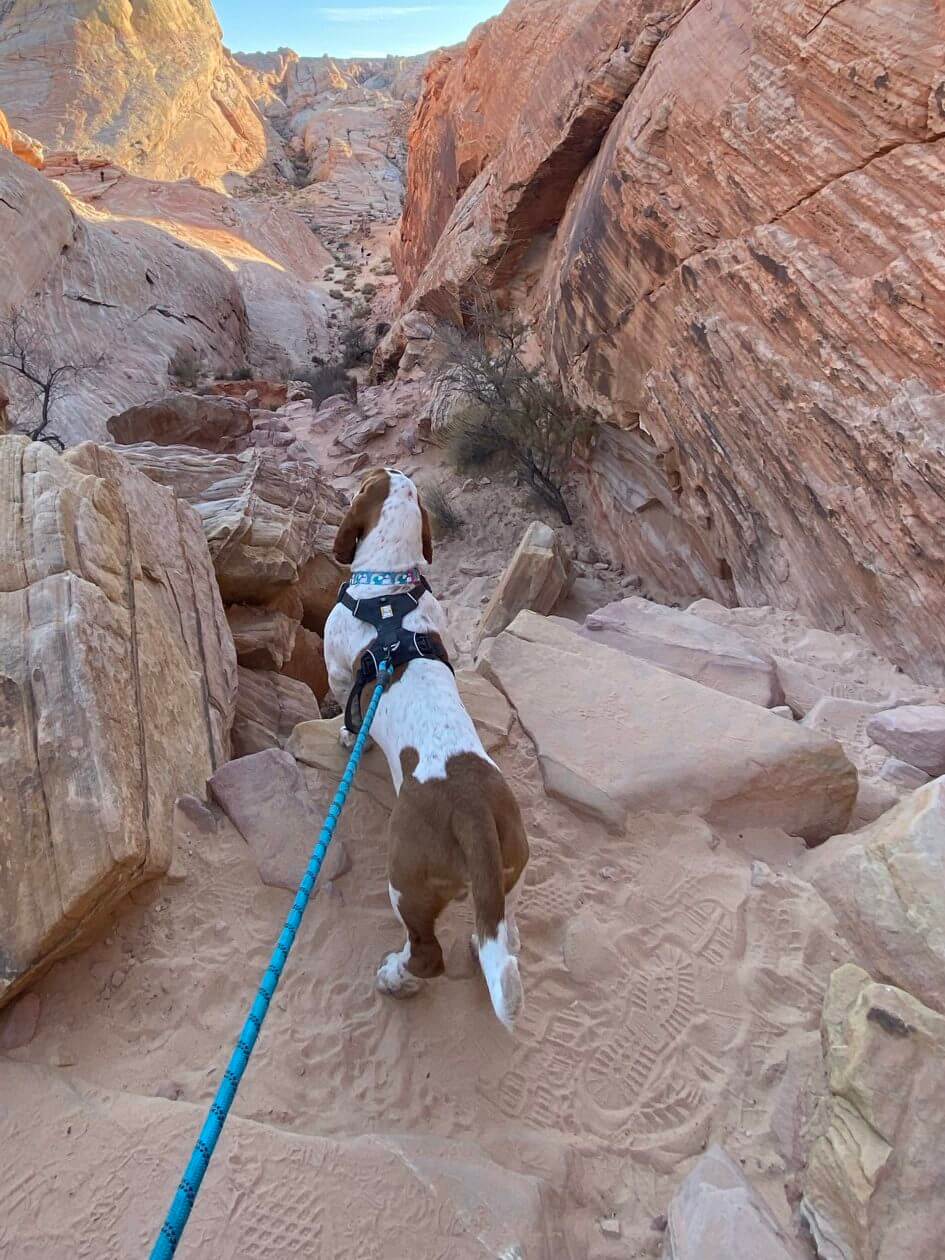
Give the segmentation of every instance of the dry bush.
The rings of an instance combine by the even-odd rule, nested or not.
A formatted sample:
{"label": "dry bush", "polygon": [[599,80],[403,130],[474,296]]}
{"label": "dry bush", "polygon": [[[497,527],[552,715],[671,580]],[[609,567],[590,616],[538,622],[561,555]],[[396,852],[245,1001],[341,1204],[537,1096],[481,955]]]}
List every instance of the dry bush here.
{"label": "dry bush", "polygon": [[317,406],[328,398],[338,395],[346,395],[356,402],[357,394],[357,382],[347,374],[344,368],[337,364],[298,370],[291,378],[305,384],[309,396]]}
{"label": "dry bush", "polygon": [[205,373],[205,363],[203,355],[190,345],[183,345],[178,347],[169,361],[168,374],[171,381],[181,387],[192,389],[199,385]]}
{"label": "dry bush", "polygon": [[[60,452],[64,450],[64,441],[50,429],[53,411],[57,404],[74,391],[78,379],[84,374],[101,368],[106,361],[104,354],[83,362],[66,362],[60,356],[62,352],[50,342],[47,333],[32,316],[18,308],[13,308],[7,318],[0,321],[0,375],[17,379],[31,399],[12,427],[13,431],[23,433],[34,441],[45,442]],[[13,406],[0,387],[0,417],[8,427],[12,421],[7,410]]]}
{"label": "dry bush", "polygon": [[465,524],[463,518],[456,510],[448,495],[445,485],[441,482],[434,482],[420,486],[420,498],[430,517],[435,538],[441,539],[457,534]]}
{"label": "dry bush", "polygon": [[526,367],[521,356],[528,328],[505,317],[487,294],[463,311],[465,329],[451,328],[439,335],[447,350],[440,374],[449,376],[450,386],[459,399],[444,433],[448,457],[459,472],[473,472],[497,465],[509,466],[569,525],[573,521],[562,489],[578,442],[589,434],[593,420],[566,398],[561,388],[542,377],[537,370]]}

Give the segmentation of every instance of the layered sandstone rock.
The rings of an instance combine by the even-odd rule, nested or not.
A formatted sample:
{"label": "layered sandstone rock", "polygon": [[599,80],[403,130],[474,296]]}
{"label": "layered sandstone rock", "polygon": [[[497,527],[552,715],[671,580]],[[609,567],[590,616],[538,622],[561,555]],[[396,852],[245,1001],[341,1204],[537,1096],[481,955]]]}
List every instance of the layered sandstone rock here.
{"label": "layered sandstone rock", "polygon": [[411,305],[455,315],[458,296],[484,284],[505,290],[525,315],[536,314],[545,358],[580,402],[595,410],[606,424],[587,461],[593,528],[627,566],[671,592],[794,609],[824,629],[852,628],[923,681],[941,681],[943,483],[939,456],[943,264],[934,246],[942,201],[941,34],[936,0],[922,0],[906,24],[886,5],[789,6],[733,0],[711,5],[515,0],[460,53],[434,62],[414,125],[399,265]]}
{"label": "layered sandstone rock", "polygon": [[265,164],[272,139],[239,70],[222,45],[221,34],[210,0],[131,2],[118,7],[101,0],[80,4],[73,0],[14,0],[0,8],[0,104],[13,122],[52,148],[102,152],[132,171],[167,180],[188,177],[216,185],[230,172],[250,172]]}
{"label": "layered sandstone rock", "polygon": [[272,748],[285,747],[298,724],[317,720],[320,716],[319,706],[312,691],[306,684],[271,671],[250,670],[241,668],[238,675],[239,681],[232,735],[233,758],[241,758]]}
{"label": "layered sandstone rock", "polygon": [[[311,366],[313,356],[327,358],[329,352],[328,313],[332,305],[322,278],[332,256],[296,213],[272,200],[233,198],[190,181],[160,182],[135,176],[111,167],[103,180],[99,171],[79,167],[63,173],[63,181],[78,200],[122,225],[146,225],[184,245],[190,251],[203,251],[217,258],[233,275],[245,305],[247,326],[246,357],[257,372],[283,380]],[[191,322],[206,319],[199,285],[189,291]],[[223,375],[212,354],[205,365],[212,375]]]}
{"label": "layered sandstone rock", "polygon": [[400,211],[403,196],[407,128],[428,57],[348,60],[300,57],[286,49],[276,54],[237,54],[237,59],[261,109],[286,142],[286,149],[294,164],[296,181],[304,190],[293,198],[294,205],[327,240],[342,242],[355,230],[375,221],[393,223]]}
{"label": "layered sandstone rock", "polygon": [[806,874],[835,912],[844,935],[854,944],[857,958],[875,975],[908,990],[926,1004],[945,1014],[945,779],[939,779],[908,795],[898,806],[865,829],[846,837],[838,837],[811,859]]}
{"label": "layered sandstone rock", "polygon": [[945,705],[905,706],[879,714],[869,723],[868,732],[870,738],[900,759],[930,775],[945,775]]}
{"label": "layered sandstone rock", "polygon": [[147,442],[162,446],[193,446],[217,453],[235,453],[247,448],[254,423],[250,408],[236,400],[186,393],[179,393],[133,407],[108,420],[106,427],[112,438],[121,446]]}
{"label": "layered sandstone rock", "polygon": [[647,812],[695,813],[724,827],[742,827],[757,819],[817,843],[845,828],[856,794],[857,776],[839,744],[766,712],[761,708],[661,670],[605,646],[591,643],[565,628],[529,612],[522,612],[502,634],[485,644],[478,668],[506,694],[535,744],[546,790],[620,829],[631,815]]}
{"label": "layered sandstone rock", "polygon": [[506,628],[520,611],[528,609],[540,614],[549,614],[567,591],[571,577],[571,560],[552,528],[539,521],[533,521],[528,527],[483,613],[478,632],[478,641],[494,636]]}
{"label": "layered sandstone rock", "polygon": [[179,497],[197,508],[209,544],[223,598],[226,602],[263,604],[297,581],[313,557],[330,551],[334,533],[343,516],[342,501],[313,468],[266,448],[247,450],[237,455],[211,454],[195,448],[146,444],[122,446],[122,456],[153,480],[175,490]]}
{"label": "layered sandstone rock", "polygon": [[180,793],[202,793],[206,779],[228,756],[237,666],[198,515],[106,449],[86,444],[60,458],[47,447],[13,436],[0,439],[2,533],[0,676],[7,715],[7,771],[0,787],[0,852],[6,874],[0,885],[0,1004],[58,957],[74,949],[132,887],[167,870],[171,860],[173,802]]}
{"label": "layered sandstone rock", "polygon": [[[211,369],[224,374],[244,365],[249,336],[245,304],[235,277],[225,264],[203,249],[185,248],[159,225],[108,216],[66,196],[62,187],[0,148],[0,269],[6,279],[0,297],[0,326],[13,307],[20,309],[37,341],[39,366],[76,365],[80,370],[68,378],[69,393],[53,407],[51,427],[65,442],[106,437],[106,418],[166,388],[170,360],[181,346],[197,351]],[[17,376],[7,373],[4,384],[11,397],[11,423],[24,427],[36,421],[36,396]]]}
{"label": "layered sandstone rock", "polygon": [[830,1089],[825,1131],[813,1146],[806,1172],[802,1210],[822,1260],[938,1260],[942,1251],[941,1206],[945,1192],[945,1174],[940,1157],[942,1128],[945,1123],[945,1018],[900,989],[874,983],[858,966],[844,966],[833,974],[824,1007],[823,1032]]}

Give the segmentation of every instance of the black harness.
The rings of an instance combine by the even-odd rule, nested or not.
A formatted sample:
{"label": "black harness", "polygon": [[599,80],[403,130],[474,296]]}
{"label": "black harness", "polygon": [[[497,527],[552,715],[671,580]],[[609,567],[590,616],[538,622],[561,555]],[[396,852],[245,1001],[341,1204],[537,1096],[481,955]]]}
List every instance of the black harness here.
{"label": "black harness", "polygon": [[376,635],[361,657],[358,673],[347,701],[344,720],[346,729],[357,734],[362,724],[361,697],[364,689],[376,679],[382,662],[386,661],[392,670],[418,659],[438,660],[454,672],[440,635],[406,630],[402,624],[406,616],[417,608],[424,593],[432,591],[426,579],[422,576],[418,584],[399,594],[359,599],[353,596],[346,582],[339,591],[338,601],[350,610],[355,617],[374,627]]}

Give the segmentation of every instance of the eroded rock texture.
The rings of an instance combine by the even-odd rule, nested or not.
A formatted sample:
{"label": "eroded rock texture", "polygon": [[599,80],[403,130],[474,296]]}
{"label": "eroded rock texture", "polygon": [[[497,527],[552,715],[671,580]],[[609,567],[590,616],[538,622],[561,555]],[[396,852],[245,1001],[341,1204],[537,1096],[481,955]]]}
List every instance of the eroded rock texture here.
{"label": "eroded rock texture", "polygon": [[0,702],[4,732],[0,786],[0,1005],[58,957],[71,951],[130,888],[167,870],[172,856],[172,811],[178,794],[203,792],[206,779],[228,756],[236,686],[236,660],[199,519],[193,510],[137,472],[110,450],[86,443],[60,458],[48,447],[11,435],[0,439]]}
{"label": "eroded rock texture", "polygon": [[514,0],[501,16],[475,33],[464,51],[434,61],[411,135],[409,178],[398,263],[410,305],[455,318],[459,298],[484,284],[501,291],[538,322],[542,352],[570,391],[606,422],[587,461],[588,506],[597,532],[626,565],[675,594],[704,594],[725,603],[774,603],[829,629],[853,628],[923,681],[938,681],[945,592],[940,580],[945,496],[943,385],[942,135],[945,131],[940,4],[919,0],[907,21],[885,0],[841,5],[809,0],[786,6],[762,0],[664,4]]}
{"label": "eroded rock texture", "polygon": [[0,6],[0,104],[12,121],[53,148],[102,152],[133,171],[163,179],[190,177],[213,185],[229,172],[251,172],[266,163],[268,142],[266,127],[237,66],[224,47],[210,0],[131,0],[121,6],[98,0],[80,4],[73,0],[13,0]]}
{"label": "eroded rock texture", "polygon": [[324,57],[299,57],[288,49],[277,53],[238,54],[236,58],[262,112],[283,139],[295,180],[304,191],[295,198],[295,204],[326,239],[345,240],[352,230],[374,221],[393,223],[400,212],[403,194],[407,127],[420,90],[420,78],[428,60],[427,56],[353,60]]}

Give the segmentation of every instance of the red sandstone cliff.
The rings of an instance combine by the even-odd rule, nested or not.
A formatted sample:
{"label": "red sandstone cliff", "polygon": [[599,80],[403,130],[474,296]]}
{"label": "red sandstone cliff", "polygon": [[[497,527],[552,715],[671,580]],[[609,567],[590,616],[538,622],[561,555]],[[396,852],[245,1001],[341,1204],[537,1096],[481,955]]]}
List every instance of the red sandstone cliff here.
{"label": "red sandstone cliff", "polygon": [[622,559],[674,592],[794,608],[826,627],[857,629],[912,670],[934,679],[945,617],[945,486],[943,189],[945,129],[942,4],[919,0],[906,23],[890,0],[836,6],[817,0],[787,6],[764,0],[650,4],[586,0],[564,6],[540,0],[514,0],[500,17],[476,31],[466,50],[433,63],[411,135],[408,184],[398,263],[409,305],[449,315],[464,287],[488,283],[534,314],[548,364],[605,422],[589,465],[588,502],[599,532]]}

